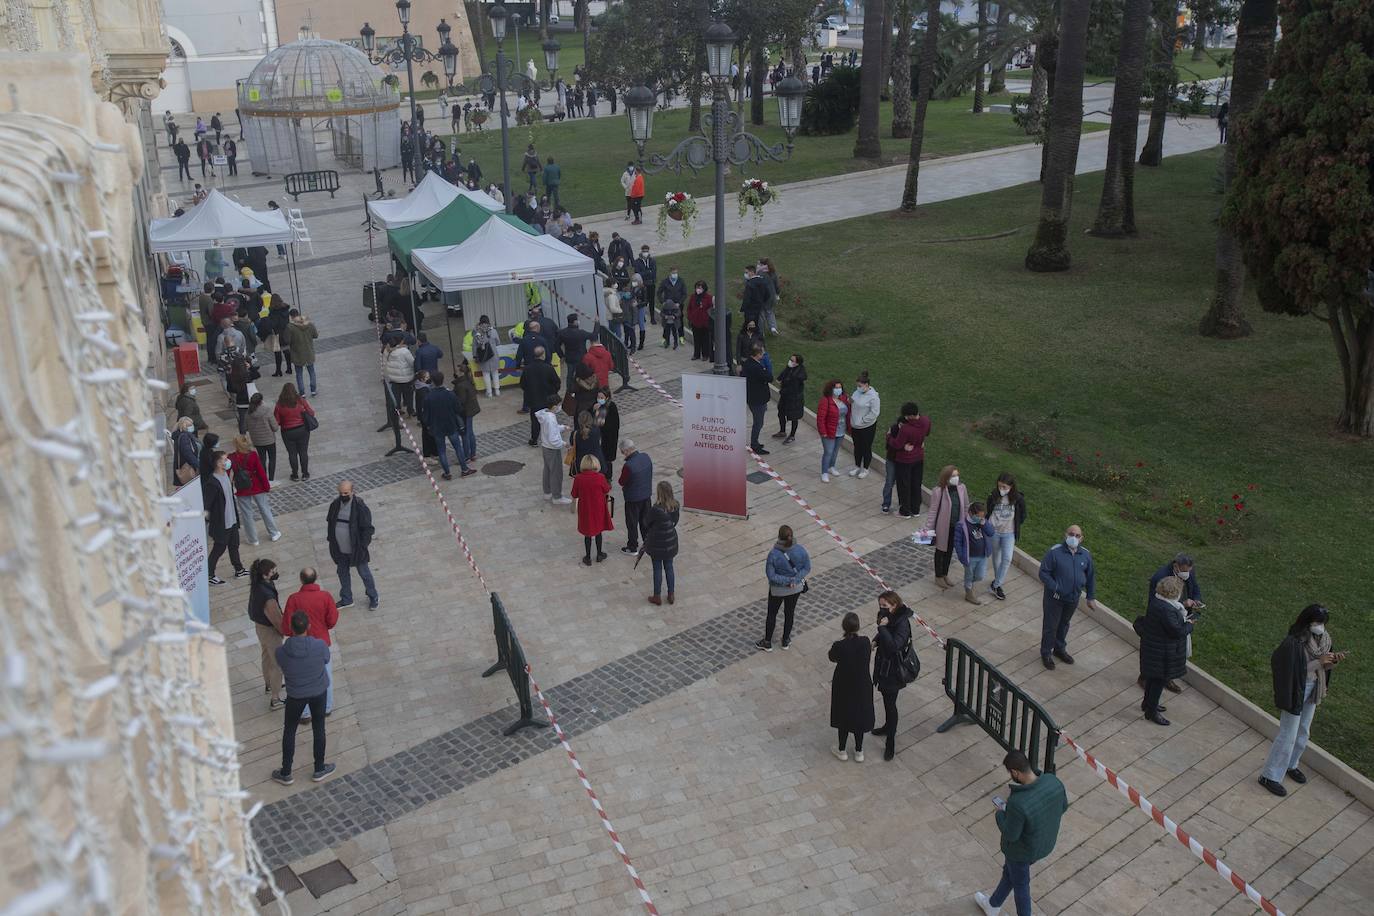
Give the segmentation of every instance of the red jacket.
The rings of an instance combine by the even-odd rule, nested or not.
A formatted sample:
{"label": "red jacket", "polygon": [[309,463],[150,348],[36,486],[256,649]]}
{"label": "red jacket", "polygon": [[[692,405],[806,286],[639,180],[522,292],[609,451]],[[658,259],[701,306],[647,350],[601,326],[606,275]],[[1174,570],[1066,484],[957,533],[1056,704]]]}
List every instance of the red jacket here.
{"label": "red jacket", "polygon": [[274,407],[273,416],[282,432],[304,425],[303,413],[315,414],[305,397],[300,396],[295,407],[288,407],[279,403]]}
{"label": "red jacket", "polygon": [[271,487],[257,451],[242,453],[236,451],[228,455],[232,467],[243,467],[248,473],[252,481],[249,487],[242,489],[235,487],[235,495],[242,497],[247,497],[269,492]]}
{"label": "red jacket", "polygon": [[609,374],[613,366],[614,361],[609,351],[604,346],[593,344],[583,357],[582,362],[592,368],[596,375],[598,386],[609,387]]}
{"label": "red jacket", "polygon": [[[924,460],[923,442],[930,432],[931,422],[930,417],[922,415],[911,421],[904,420],[897,426],[897,435],[887,435],[886,443],[896,463],[909,464]],[[904,448],[908,443],[914,447],[909,451]]]}
{"label": "red jacket", "polygon": [[636,197],[643,197],[645,194],[645,181],[643,172],[637,171],[629,190],[629,196],[633,198]]}
{"label": "red jacket", "polygon": [[214,326],[218,327],[221,321],[225,318],[233,319],[237,313],[237,308],[235,303],[227,299],[215,303],[211,310],[210,319]]}
{"label": "red jacket", "polygon": [[[817,430],[820,437],[833,438],[842,437],[846,430],[838,428],[839,422],[839,411],[834,402],[834,397],[827,393],[821,399],[817,408]],[[841,395],[840,400],[848,406],[850,402],[848,395]],[[847,412],[846,417],[852,417],[852,409]]]}
{"label": "red jacket", "polygon": [[288,636],[293,635],[290,621],[295,611],[304,611],[310,619],[307,635],[320,639],[327,645],[331,644],[329,631],[338,623],[339,612],[332,595],[321,589],[317,583],[302,585],[300,590],[288,597],[282,616],[282,633]]}
{"label": "red jacket", "polygon": [[709,293],[697,295],[694,291],[688,302],[688,322],[694,328],[706,328],[709,324],[714,306],[713,297]]}

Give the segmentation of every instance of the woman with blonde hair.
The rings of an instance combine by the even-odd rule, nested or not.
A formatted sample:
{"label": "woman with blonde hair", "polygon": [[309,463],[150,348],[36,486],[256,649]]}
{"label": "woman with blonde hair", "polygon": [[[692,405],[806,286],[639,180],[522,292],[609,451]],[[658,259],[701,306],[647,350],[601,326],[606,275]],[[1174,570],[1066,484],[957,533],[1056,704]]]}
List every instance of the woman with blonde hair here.
{"label": "woman with blonde hair", "polygon": [[230,457],[230,465],[240,523],[250,545],[257,546],[259,542],[253,517],[253,508],[257,510],[267,530],[271,541],[275,542],[283,536],[276,525],[267,497],[271,489],[267,474],[249,436],[241,434],[232,439],[235,451]]}
{"label": "woman with blonde hair", "polygon": [[1136,629],[1140,639],[1139,654],[1141,675],[1145,680],[1144,696],[1141,707],[1144,717],[1155,724],[1166,727],[1172,724],[1161,714],[1165,708],[1159,704],[1166,681],[1183,677],[1186,673],[1186,648],[1188,635],[1194,628],[1180,600],[1184,582],[1175,576],[1169,576],[1159,581],[1149,601],[1145,616],[1136,621]]}
{"label": "woman with blonde hair", "polygon": [[[935,547],[934,568],[936,584],[943,588],[953,587],[948,577],[954,546],[954,530],[956,526],[965,525],[965,515],[970,504],[966,485],[962,483],[957,465],[949,465],[942,469],[936,484],[931,493],[925,530],[931,533]],[[967,538],[967,528],[963,533]]]}
{"label": "woman with blonde hair", "polygon": [[675,604],[675,573],[673,563],[679,545],[676,527],[680,517],[680,506],[675,497],[672,484],[664,479],[657,484],[655,502],[647,512],[646,527],[641,554],[646,553],[651,557],[653,573],[653,593],[648,600],[652,605],[660,605],[663,581],[666,575],[668,604]]}
{"label": "woman with blonde hair", "polygon": [[592,563],[592,546],[594,541],[596,548],[596,562],[602,562],[608,557],[603,548],[603,533],[613,530],[613,512],[610,503],[610,483],[601,472],[599,462],[593,455],[586,455],[581,460],[579,473],[574,477],[570,495],[572,499],[571,511],[578,517],[578,531],[583,536],[585,553],[583,564],[589,567]]}

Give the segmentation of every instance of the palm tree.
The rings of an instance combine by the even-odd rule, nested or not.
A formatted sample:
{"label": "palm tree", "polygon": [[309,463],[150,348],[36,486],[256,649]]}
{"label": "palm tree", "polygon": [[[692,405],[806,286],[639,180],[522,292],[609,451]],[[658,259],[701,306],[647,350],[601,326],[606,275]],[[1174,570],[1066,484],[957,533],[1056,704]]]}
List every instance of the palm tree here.
{"label": "palm tree", "polygon": [[883,16],[884,0],[865,0],[861,73],[861,92],[858,131],[853,156],[857,158],[876,159],[881,157],[878,116],[883,74],[882,47]]}
{"label": "palm tree", "polygon": [[1153,93],[1150,121],[1146,141],[1138,160],[1139,164],[1146,166],[1158,166],[1162,160],[1163,133],[1167,119],[1169,101],[1174,91],[1176,76],[1173,60],[1174,48],[1177,36],[1178,0],[1165,0],[1156,7],[1158,17],[1159,44],[1155,52],[1155,61],[1151,69],[1150,82]]}
{"label": "palm tree", "polygon": [[1107,161],[1101,200],[1092,233],[1104,237],[1134,236],[1133,184],[1141,89],[1143,81],[1148,26],[1152,0],[1125,0],[1112,105]]}
{"label": "palm tree", "polygon": [[[1008,35],[1010,24],[1011,7],[1007,0],[1002,0],[997,4],[998,14],[992,40],[993,46],[1002,46]],[[997,94],[1005,91],[1006,58],[994,63],[992,72],[990,77],[988,90],[990,94]]]}
{"label": "palm tree", "polygon": [[917,91],[908,166],[900,209],[905,212],[913,212],[917,205],[919,168],[923,144],[925,119],[933,89],[936,57],[938,53],[941,0],[928,0],[923,41],[918,73]]}
{"label": "palm tree", "polygon": [[[1277,0],[1243,0],[1238,23],[1229,113],[1230,122],[1235,125],[1238,119],[1254,110],[1267,90],[1269,62],[1274,50],[1274,38],[1277,21]],[[1253,329],[1244,317],[1241,302],[1245,278],[1245,270],[1237,237],[1223,224],[1218,225],[1215,256],[1216,284],[1209,308],[1200,325],[1201,335],[1230,339],[1248,336]],[[1236,169],[1235,144],[1226,143],[1223,150],[1222,169],[1223,193],[1229,186]]]}
{"label": "palm tree", "polygon": [[985,105],[985,81],[984,72],[987,60],[988,0],[977,0],[976,38],[974,59],[975,65],[975,78],[972,111],[976,113],[983,113]]}
{"label": "palm tree", "polygon": [[911,36],[908,30],[911,19],[911,0],[897,0],[895,18],[904,34],[899,34],[894,45],[892,60],[892,107],[891,136],[895,138],[910,138],[912,131],[911,88],[910,72],[911,48]]}
{"label": "palm tree", "polygon": [[1055,90],[1052,98],[1047,143],[1047,155],[1039,223],[1035,239],[1026,256],[1025,265],[1029,270],[1046,272],[1067,270],[1070,265],[1070,254],[1066,246],[1082,123],[1082,96],[1090,0],[1062,0]]}

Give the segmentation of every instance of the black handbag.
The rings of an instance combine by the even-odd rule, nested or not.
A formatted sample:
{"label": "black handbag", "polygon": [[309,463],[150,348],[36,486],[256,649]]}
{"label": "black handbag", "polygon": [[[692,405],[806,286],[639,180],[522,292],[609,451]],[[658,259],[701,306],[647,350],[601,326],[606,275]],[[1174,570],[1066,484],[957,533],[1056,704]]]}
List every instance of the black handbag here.
{"label": "black handbag", "polygon": [[919,676],[921,665],[912,640],[910,637],[903,647],[898,659],[900,670],[904,683],[909,685],[915,681]]}
{"label": "black handbag", "polygon": [[302,413],[303,424],[308,431],[313,431],[319,428],[318,418],[312,413],[307,411]]}

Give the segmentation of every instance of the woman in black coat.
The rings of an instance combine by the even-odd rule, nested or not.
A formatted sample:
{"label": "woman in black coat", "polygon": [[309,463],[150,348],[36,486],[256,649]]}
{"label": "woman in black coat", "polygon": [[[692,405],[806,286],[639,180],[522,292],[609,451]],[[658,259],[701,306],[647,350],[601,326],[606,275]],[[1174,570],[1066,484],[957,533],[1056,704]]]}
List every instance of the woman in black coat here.
{"label": "woman in black coat", "polygon": [[867,637],[859,635],[860,620],[857,614],[850,612],[842,620],[843,637],[832,644],[828,656],[836,665],[832,678],[830,725],[838,731],[839,746],[831,751],[840,761],[848,760],[846,746],[849,733],[854,733],[854,758],[856,762],[864,762],[863,747],[864,734],[874,727],[873,686],[870,675],[871,644]]}
{"label": "woman in black coat", "polygon": [[1165,683],[1169,680],[1180,678],[1186,674],[1187,638],[1193,628],[1185,609],[1178,600],[1182,592],[1182,581],[1172,575],[1160,581],[1148,605],[1146,614],[1139,623],[1140,649],[1140,671],[1145,680],[1145,692],[1141,708],[1146,719],[1164,727],[1171,724],[1161,713],[1166,709],[1159,704]]}
{"label": "woman in black coat", "polygon": [[601,470],[608,480],[614,482],[612,471],[614,462],[619,453],[618,449],[620,426],[621,426],[618,408],[613,399],[610,387],[603,387],[598,390],[595,409],[595,423],[600,430],[604,459]]}
{"label": "woman in black coat", "polygon": [[675,602],[675,575],[673,561],[678,552],[679,545],[676,527],[680,517],[680,506],[675,497],[671,482],[664,480],[657,484],[655,502],[648,511],[646,519],[646,531],[643,542],[643,552],[648,554],[652,562],[654,592],[648,599],[651,604],[660,605],[663,581],[665,574],[667,581],[667,600],[670,605]]}
{"label": "woman in black coat", "polygon": [[414,394],[417,417],[421,418],[420,422],[422,434],[421,441],[423,458],[437,458],[438,452],[437,444],[429,428],[424,422],[425,412],[423,406],[427,397],[432,390],[429,372],[421,369],[416,375],[414,385]]}
{"label": "woman in black coat", "polygon": [[210,585],[221,585],[226,581],[216,576],[217,563],[227,550],[237,578],[247,576],[248,572],[242,564],[239,552],[239,525],[236,503],[226,492],[233,489],[226,454],[222,451],[212,451],[207,454],[203,447],[200,464],[200,480],[208,534],[212,544],[207,560]]}
{"label": "woman in black coat", "polygon": [[890,761],[895,757],[895,736],[898,723],[897,695],[906,685],[900,662],[903,649],[912,637],[911,621],[914,615],[895,591],[888,590],[879,596],[879,612],[877,620],[876,647],[873,671],[873,683],[882,695],[885,714],[885,725],[873,730],[873,734],[886,736],[884,759]]}
{"label": "woman in black coat", "polygon": [[[778,377],[779,389],[778,410],[779,430],[772,438],[777,439],[784,439],[784,444],[793,443],[800,419],[804,416],[805,402],[804,386],[807,376],[801,354],[793,354]],[[790,420],[791,430],[787,432],[787,424]]]}

